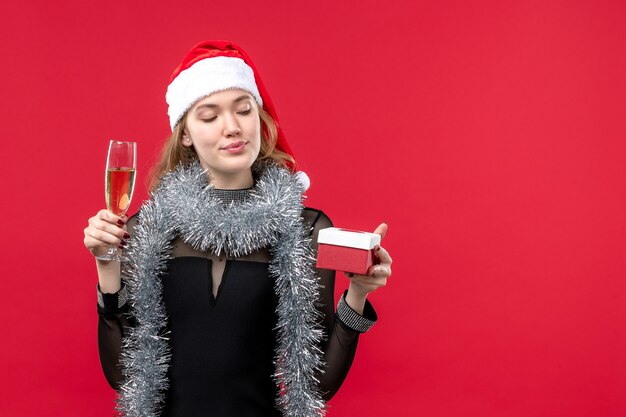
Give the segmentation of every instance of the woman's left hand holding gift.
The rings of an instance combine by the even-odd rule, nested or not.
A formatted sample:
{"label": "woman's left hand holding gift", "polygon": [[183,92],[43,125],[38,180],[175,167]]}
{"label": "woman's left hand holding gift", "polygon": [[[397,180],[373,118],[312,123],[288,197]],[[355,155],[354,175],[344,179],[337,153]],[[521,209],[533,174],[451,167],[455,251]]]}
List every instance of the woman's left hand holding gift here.
{"label": "woman's left hand holding gift", "polygon": [[[388,252],[382,246],[378,245],[374,249],[377,262],[369,268],[367,274],[363,274],[345,273],[351,282],[345,298],[347,304],[358,313],[362,314],[366,299],[368,294],[386,285],[388,279],[391,275],[391,268],[392,260]],[[377,227],[373,233],[379,234],[382,241],[388,229],[387,224],[383,223]]]}

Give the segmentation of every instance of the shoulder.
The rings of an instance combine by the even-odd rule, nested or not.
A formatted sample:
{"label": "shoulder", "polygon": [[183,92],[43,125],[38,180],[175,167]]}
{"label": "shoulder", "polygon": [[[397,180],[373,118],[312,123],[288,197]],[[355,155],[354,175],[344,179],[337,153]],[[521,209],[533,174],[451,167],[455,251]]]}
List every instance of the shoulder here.
{"label": "shoulder", "polygon": [[302,216],[305,226],[310,232],[310,234],[316,236],[320,229],[322,229],[333,226],[331,219],[321,210],[309,207],[304,207],[302,212]]}
{"label": "shoulder", "polygon": [[309,207],[304,207],[302,214],[305,223],[312,227],[316,227],[321,226],[322,228],[327,227],[332,227],[332,222],[330,218],[321,210]]}

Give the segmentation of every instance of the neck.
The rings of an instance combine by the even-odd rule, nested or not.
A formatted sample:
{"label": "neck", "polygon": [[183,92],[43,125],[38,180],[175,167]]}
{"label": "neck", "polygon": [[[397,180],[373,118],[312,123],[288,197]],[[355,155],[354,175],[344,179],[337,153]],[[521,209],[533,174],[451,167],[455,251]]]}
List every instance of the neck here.
{"label": "neck", "polygon": [[248,169],[243,171],[234,173],[220,173],[212,172],[209,174],[211,183],[215,189],[231,190],[251,188],[254,184],[254,180],[250,169]]}

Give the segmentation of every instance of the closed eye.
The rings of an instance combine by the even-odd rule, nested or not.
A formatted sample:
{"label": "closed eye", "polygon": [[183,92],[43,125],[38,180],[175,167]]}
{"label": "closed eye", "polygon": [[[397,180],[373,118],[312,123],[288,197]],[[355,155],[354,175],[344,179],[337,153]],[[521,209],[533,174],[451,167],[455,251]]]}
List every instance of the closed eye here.
{"label": "closed eye", "polygon": [[251,109],[249,109],[242,111],[238,112],[238,114],[243,115],[248,115],[251,111]]}
{"label": "closed eye", "polygon": [[201,120],[206,123],[209,123],[215,121],[217,118],[217,116],[213,116],[215,117],[207,118],[202,118]]}

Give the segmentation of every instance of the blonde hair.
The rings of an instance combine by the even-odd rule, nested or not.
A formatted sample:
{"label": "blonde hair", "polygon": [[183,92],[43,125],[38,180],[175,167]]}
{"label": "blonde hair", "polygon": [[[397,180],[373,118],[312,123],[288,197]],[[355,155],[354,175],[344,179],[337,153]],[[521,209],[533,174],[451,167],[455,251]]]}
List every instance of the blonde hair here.
{"label": "blonde hair", "polygon": [[[199,159],[193,146],[186,147],[182,143],[182,139],[186,125],[186,113],[175,127],[171,135],[164,145],[160,160],[152,169],[149,175],[149,191],[151,192],[159,185],[161,180],[164,175],[172,171],[181,163],[187,165]],[[261,123],[261,132],[260,151],[256,161],[271,159],[276,163],[282,166],[288,166],[288,162],[295,166],[295,161],[292,155],[276,149],[276,143],[278,135],[278,131],[277,124],[267,112],[261,107],[257,106]]]}

